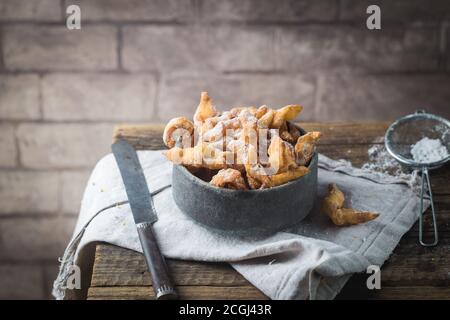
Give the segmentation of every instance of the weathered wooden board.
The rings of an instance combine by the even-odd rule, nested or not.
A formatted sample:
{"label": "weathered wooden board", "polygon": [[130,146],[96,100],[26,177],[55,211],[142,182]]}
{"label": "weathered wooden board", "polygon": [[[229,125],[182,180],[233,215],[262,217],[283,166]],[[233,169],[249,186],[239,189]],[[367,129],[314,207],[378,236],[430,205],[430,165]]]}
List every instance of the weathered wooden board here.
{"label": "weathered wooden board", "polygon": [[[245,300],[260,300],[269,299],[254,287],[250,286],[233,287],[198,286],[177,286],[177,292],[180,298],[180,299],[201,300],[230,300],[234,299]],[[115,300],[131,299],[142,300],[147,300],[154,299],[154,293],[152,287],[138,286],[140,287],[91,287],[88,294],[90,300],[100,299]]]}
{"label": "weathered wooden board", "polygon": [[[432,182],[436,206],[438,213],[437,217],[440,234],[440,245],[433,248],[423,248],[417,244],[418,232],[417,224],[403,237],[400,243],[382,269],[382,290],[368,291],[365,285],[367,275],[354,275],[337,299],[358,299],[362,298],[373,299],[450,299],[450,166],[432,172]],[[97,245],[91,285],[88,294],[88,299],[151,299],[153,295],[150,278],[142,254],[107,244]],[[262,299],[267,298],[227,264],[223,263],[205,263],[175,260],[169,260],[168,264],[180,294],[181,298],[198,299]],[[389,123],[338,124],[308,123],[300,125],[307,130],[318,130],[323,132],[324,136],[319,147],[320,152],[332,158],[342,158],[350,161],[357,167],[368,161],[367,151],[371,145],[382,143],[384,133]],[[161,137],[163,125],[143,125],[131,126],[127,125],[116,128],[114,139],[123,138],[129,141],[138,149],[164,149]],[[425,231],[429,236],[432,229],[427,215]]]}
{"label": "weathered wooden board", "polygon": [[450,299],[450,288],[446,287],[411,286],[397,287],[382,287],[381,290],[373,290],[369,291],[365,286],[365,279],[361,279],[357,286],[352,285],[355,284],[351,279],[345,288],[336,298],[339,300],[346,300],[350,299],[355,300],[369,299],[388,300],[446,300]]}
{"label": "weathered wooden board", "polygon": [[[151,279],[143,256],[139,253],[126,249],[108,245],[98,245],[96,255],[94,269],[95,277],[92,278],[91,286],[130,286],[151,285]],[[226,263],[220,263],[194,262],[168,259],[167,262],[175,285],[180,286],[192,285],[199,286],[231,286],[235,287],[240,286],[249,286],[248,281],[243,278],[240,274],[236,272]]]}
{"label": "weathered wooden board", "polygon": [[[402,250],[396,250],[383,267],[382,278],[382,284],[386,286],[409,286],[414,278],[414,285],[429,286],[450,286],[450,256],[448,246],[439,246],[435,248],[423,248],[415,244],[403,245]],[[112,286],[151,286],[151,280],[142,255],[133,251],[109,245],[98,245],[94,268],[94,276],[90,285],[95,287]],[[174,279],[175,284],[179,286],[231,286],[236,287],[249,285],[247,280],[233,270],[227,263],[208,263],[174,260],[168,259],[168,266]]]}
{"label": "weathered wooden board", "polygon": [[[335,298],[341,300],[352,299],[357,300],[361,299],[404,300],[421,300],[425,299],[447,300],[450,296],[450,288],[438,287],[383,287],[382,290],[369,291],[361,287],[359,292],[356,287],[350,294],[345,292]],[[179,287],[178,290],[181,299],[201,300],[225,300],[229,299],[254,300],[263,300],[268,298],[261,295],[251,287],[230,287],[226,288],[220,287]],[[89,292],[89,300],[127,300],[131,299],[140,300],[150,300],[154,298],[154,294],[151,287],[90,287]]]}

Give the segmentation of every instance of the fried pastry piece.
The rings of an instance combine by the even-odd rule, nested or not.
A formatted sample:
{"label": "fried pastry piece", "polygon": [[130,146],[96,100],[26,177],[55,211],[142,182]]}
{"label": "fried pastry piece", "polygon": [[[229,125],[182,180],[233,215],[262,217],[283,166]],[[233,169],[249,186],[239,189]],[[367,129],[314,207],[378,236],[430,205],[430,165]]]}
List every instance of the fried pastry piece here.
{"label": "fried pastry piece", "polygon": [[279,132],[279,136],[284,140],[288,142],[293,145],[294,145],[296,141],[289,131],[288,123],[286,122],[285,121],[281,127],[280,126]]}
{"label": "fried pastry piece", "polygon": [[218,115],[218,111],[216,110],[212,104],[212,101],[209,96],[207,92],[202,92],[201,95],[200,102],[194,115],[194,121],[197,125],[202,123],[207,119],[215,116]]}
{"label": "fried pastry piece", "polygon": [[183,148],[175,147],[165,151],[163,153],[166,157],[169,160],[176,164],[180,164],[191,167],[201,167],[202,163],[202,158],[203,156],[201,146],[197,145],[197,146],[190,148]]}
{"label": "fried pastry piece", "polygon": [[252,114],[252,115],[256,117],[257,111],[258,109],[254,106],[249,106],[251,107],[247,107],[246,110]]}
{"label": "fried pastry piece", "polygon": [[258,138],[257,131],[257,120],[255,116],[251,114],[251,112],[247,110],[243,110],[239,115],[238,118],[241,124],[242,130],[241,128],[239,139],[241,141],[246,145],[250,145],[257,149],[257,142]]}
{"label": "fried pastry piece", "polygon": [[277,129],[281,127],[285,121],[289,121],[292,120],[302,111],[303,107],[299,105],[288,105],[276,111],[272,122],[271,127]]}
{"label": "fried pastry piece", "polygon": [[202,125],[202,129],[204,129],[204,133],[205,132],[211,129],[215,126],[218,124],[216,123],[224,122],[224,123],[234,118],[234,116],[229,112],[224,112],[224,113],[205,119]]}
{"label": "fried pastry piece", "polygon": [[218,117],[209,118],[205,120],[201,126],[201,134],[204,141],[216,141],[225,135],[227,130],[237,130],[241,128],[241,124],[238,118],[232,118],[227,116],[231,115],[228,113],[224,114]]}
{"label": "fried pastry piece", "polygon": [[220,187],[239,190],[247,190],[248,188],[242,175],[240,171],[234,169],[228,168],[230,169],[224,169],[220,170],[217,174],[212,177],[210,184],[215,186]]}
{"label": "fried pastry piece", "polygon": [[245,169],[247,180],[247,181],[251,189],[259,189],[266,188],[270,187],[271,183],[266,172],[265,168],[260,164],[253,165],[247,164],[245,165]]}
{"label": "fried pastry piece", "polygon": [[297,141],[299,137],[300,139],[301,134],[300,132],[294,124],[287,121],[281,126],[280,131],[280,138],[294,145]]}
{"label": "fried pastry piece", "polygon": [[256,153],[252,152],[251,154],[248,150],[248,147],[243,144],[238,140],[232,140],[227,143],[224,149],[225,153],[227,168],[232,168],[238,170],[242,172],[245,171],[244,163],[249,162],[256,162]]}
{"label": "fried pastry piece", "polygon": [[239,139],[233,139],[233,137],[228,137],[227,135],[226,140],[226,150],[227,150],[235,154],[237,153],[239,149],[241,149],[246,145]]}
{"label": "fried pastry piece", "polygon": [[275,113],[275,111],[271,109],[269,109],[264,115],[260,117],[257,123],[258,127],[259,128],[263,128],[267,129],[271,127],[272,123]]}
{"label": "fried pastry piece", "polygon": [[330,184],[328,187],[328,192],[327,196],[323,199],[322,209],[330,218],[335,225],[339,226],[360,224],[374,219],[380,215],[378,213],[357,211],[353,209],[347,208],[343,208],[345,200],[345,197],[342,191],[338,188],[336,184]]}
{"label": "fried pastry piece", "polygon": [[257,119],[254,114],[250,111],[246,109],[244,110],[243,110],[239,113],[238,118],[241,124],[242,128],[244,128],[256,130],[257,126]]}
{"label": "fried pastry piece", "polygon": [[233,151],[235,161],[234,163],[238,165],[241,171],[242,165],[249,164],[256,164],[258,161],[258,141],[257,132],[251,127],[241,129],[238,136],[236,140],[232,140],[228,141],[227,146],[227,150]]}
{"label": "fried pastry piece", "polygon": [[301,135],[301,133],[299,129],[292,123],[290,122],[286,122],[288,129],[289,132],[292,137],[293,141],[292,144],[295,145],[295,143]]}
{"label": "fried pastry piece", "polygon": [[290,143],[291,144],[295,143],[295,141],[291,134],[287,131],[284,131],[280,133],[280,137],[285,141]]}
{"label": "fried pastry piece", "polygon": [[240,131],[238,136],[239,146],[236,150],[236,158],[237,164],[256,164],[258,161],[258,140],[257,121],[256,117],[248,110],[246,109],[241,111],[238,117],[242,127]]}
{"label": "fried pastry piece", "polygon": [[273,136],[270,144],[268,149],[270,168],[276,171],[272,173],[277,173],[287,171],[288,169],[297,167],[296,159],[293,146],[287,142],[282,140],[279,136]]}
{"label": "fried pastry piece", "polygon": [[215,127],[218,123],[219,122],[218,117],[211,117],[213,118],[208,118],[204,120],[204,122],[200,124],[199,125],[198,121],[196,125],[200,128],[200,133],[203,135],[207,132]]}
{"label": "fried pastry piece", "polygon": [[239,119],[235,118],[231,118],[226,120],[225,120],[222,122],[226,130],[227,129],[231,129],[236,130],[241,128],[241,125]]}
{"label": "fried pastry piece", "polygon": [[270,187],[278,186],[286,183],[290,181],[295,180],[309,173],[309,169],[308,168],[303,166],[299,166],[291,170],[277,174],[268,177],[271,183]]}
{"label": "fried pastry piece", "polygon": [[225,128],[223,122],[217,122],[217,124],[211,129],[207,131],[202,133],[202,137],[203,141],[210,142],[212,142],[220,140],[225,136]]}
{"label": "fried pastry piece", "polygon": [[308,168],[303,166],[297,167],[288,171],[272,175],[268,175],[264,173],[264,169],[260,166],[254,166],[246,165],[246,169],[247,177],[248,181],[252,180],[252,183],[251,187],[253,188],[252,184],[261,188],[268,188],[278,186],[299,178],[305,175],[309,172]]}
{"label": "fried pastry piece", "polygon": [[249,185],[250,189],[260,189],[262,186],[262,182],[256,179],[250,175],[247,174],[246,176],[248,185]]}
{"label": "fried pastry piece", "polygon": [[299,137],[295,145],[295,151],[297,163],[299,165],[306,165],[311,159],[314,153],[316,144],[320,138],[322,134],[319,132],[310,132],[300,137]]}
{"label": "fried pastry piece", "polygon": [[266,105],[263,105],[259,107],[256,112],[255,115],[256,118],[259,119],[267,113],[269,109]]}
{"label": "fried pastry piece", "polygon": [[164,144],[168,147],[171,148],[175,146],[177,137],[174,136],[174,132],[182,138],[182,144],[189,148],[193,145],[194,135],[194,127],[193,123],[184,117],[178,117],[169,121],[164,130],[163,137]]}
{"label": "fried pastry piece", "polygon": [[237,151],[236,156],[236,164],[241,165],[254,165],[258,163],[258,159],[257,148],[251,144],[247,144],[242,148]]}
{"label": "fried pastry piece", "polygon": [[194,147],[190,148],[184,148],[184,149],[176,147],[165,151],[164,154],[167,159],[177,164],[194,167],[202,167],[214,170],[218,170],[228,167],[226,159],[234,156],[228,152],[209,147],[205,144],[199,144]]}
{"label": "fried pastry piece", "polygon": [[234,107],[229,111],[233,117],[237,117],[239,115],[242,110],[246,109],[246,107]]}

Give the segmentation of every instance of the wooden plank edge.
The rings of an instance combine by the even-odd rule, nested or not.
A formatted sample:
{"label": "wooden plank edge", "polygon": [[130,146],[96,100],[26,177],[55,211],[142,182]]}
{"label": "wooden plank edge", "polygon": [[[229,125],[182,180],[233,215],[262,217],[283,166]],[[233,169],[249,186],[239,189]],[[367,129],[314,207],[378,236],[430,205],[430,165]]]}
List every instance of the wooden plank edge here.
{"label": "wooden plank edge", "polygon": [[[254,287],[250,286],[244,287],[226,287],[204,286],[177,286],[176,289],[179,295],[180,299],[198,299],[202,300],[229,299],[266,300],[269,298],[260,291]],[[141,300],[154,299],[155,295],[151,286],[146,286],[144,287],[90,287],[88,293],[88,299],[132,299]]]}

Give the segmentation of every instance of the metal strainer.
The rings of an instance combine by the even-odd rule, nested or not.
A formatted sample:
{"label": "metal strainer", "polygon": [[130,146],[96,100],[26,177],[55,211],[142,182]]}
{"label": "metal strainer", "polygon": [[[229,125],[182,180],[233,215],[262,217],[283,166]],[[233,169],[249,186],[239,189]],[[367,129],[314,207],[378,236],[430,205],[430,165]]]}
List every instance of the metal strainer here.
{"label": "metal strainer", "polygon": [[[446,148],[448,153],[450,150],[450,121],[438,116],[420,110],[415,113],[408,115],[397,120],[389,127],[385,135],[385,145],[388,152],[400,163],[412,169],[421,171],[421,185],[419,223],[419,241],[422,246],[435,246],[438,242],[438,232],[436,222],[435,212],[429,174],[429,170],[437,168],[443,165],[450,160],[450,156],[445,157],[437,161],[427,162],[421,162],[415,161],[411,152],[411,147],[425,137],[432,139],[439,139]],[[429,198],[431,202],[432,215],[434,234],[434,241],[430,243],[423,242],[423,203],[425,192],[425,183],[426,181]]]}

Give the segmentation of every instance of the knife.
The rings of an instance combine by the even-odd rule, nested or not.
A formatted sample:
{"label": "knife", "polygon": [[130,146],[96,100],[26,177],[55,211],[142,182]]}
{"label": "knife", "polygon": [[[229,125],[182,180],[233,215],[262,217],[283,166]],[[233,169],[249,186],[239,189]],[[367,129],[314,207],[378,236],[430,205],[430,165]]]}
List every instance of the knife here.
{"label": "knife", "polygon": [[145,258],[151,277],[156,299],[176,299],[177,295],[169,275],[167,266],[163,257],[159,249],[152,225],[158,220],[152,198],[141,166],[135,149],[125,140],[119,139],[111,147],[124,183],[126,192],[134,219]]}

